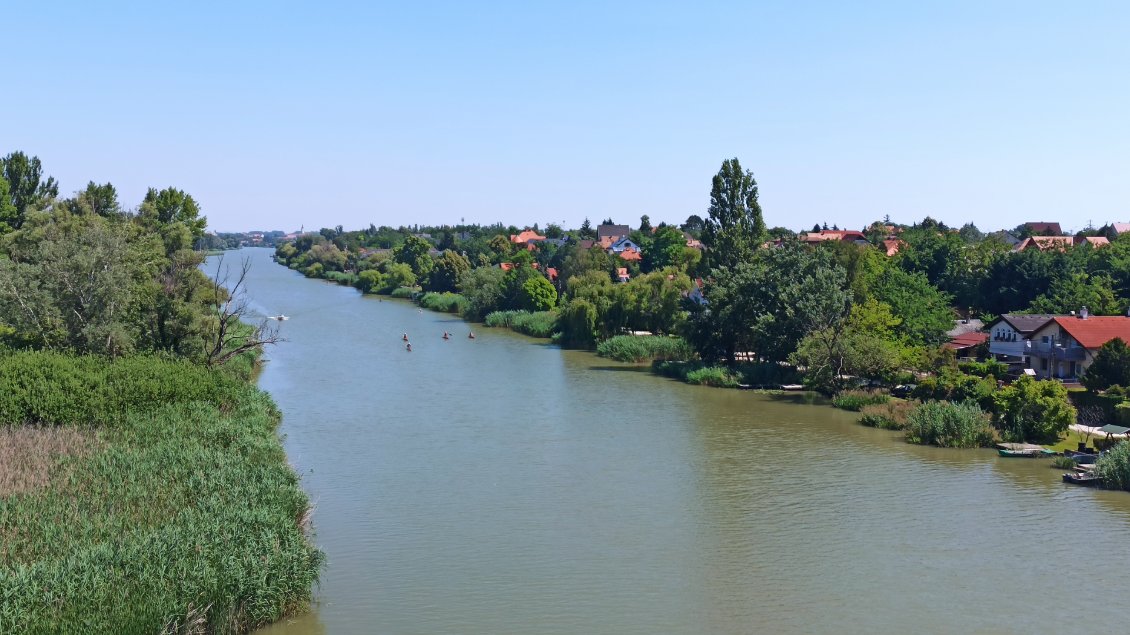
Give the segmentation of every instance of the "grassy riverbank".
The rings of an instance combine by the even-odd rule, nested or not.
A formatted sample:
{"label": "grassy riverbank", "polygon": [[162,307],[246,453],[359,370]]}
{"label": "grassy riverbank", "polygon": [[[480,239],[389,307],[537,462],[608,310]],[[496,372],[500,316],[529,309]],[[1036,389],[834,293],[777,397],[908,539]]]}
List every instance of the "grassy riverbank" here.
{"label": "grassy riverbank", "polygon": [[248,383],[245,372],[221,372],[184,362],[142,357],[114,360],[27,351],[0,357],[0,457],[0,545],[0,633],[74,632],[84,633],[245,632],[307,606],[323,558],[305,535],[310,506],[275,434],[280,415],[268,396]]}

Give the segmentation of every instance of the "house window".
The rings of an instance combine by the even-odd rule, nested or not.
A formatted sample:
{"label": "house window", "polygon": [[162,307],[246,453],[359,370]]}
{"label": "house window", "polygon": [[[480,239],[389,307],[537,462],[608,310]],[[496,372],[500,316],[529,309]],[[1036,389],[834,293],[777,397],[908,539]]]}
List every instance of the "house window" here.
{"label": "house window", "polygon": [[1048,360],[1045,358],[1041,358],[1041,370],[1046,371],[1048,370]]}
{"label": "house window", "polygon": [[1041,337],[1041,342],[1045,344],[1049,343],[1050,339],[1050,337],[1046,335]]}

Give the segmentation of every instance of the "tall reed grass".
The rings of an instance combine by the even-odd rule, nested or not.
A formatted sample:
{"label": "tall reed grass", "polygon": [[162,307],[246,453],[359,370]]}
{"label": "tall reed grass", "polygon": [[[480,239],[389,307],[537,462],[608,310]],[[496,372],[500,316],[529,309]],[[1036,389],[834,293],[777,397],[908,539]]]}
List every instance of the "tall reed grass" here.
{"label": "tall reed grass", "polygon": [[617,361],[637,363],[656,360],[688,360],[694,358],[694,351],[684,339],[677,337],[620,335],[601,342],[597,347],[597,354],[602,357],[613,359]]}

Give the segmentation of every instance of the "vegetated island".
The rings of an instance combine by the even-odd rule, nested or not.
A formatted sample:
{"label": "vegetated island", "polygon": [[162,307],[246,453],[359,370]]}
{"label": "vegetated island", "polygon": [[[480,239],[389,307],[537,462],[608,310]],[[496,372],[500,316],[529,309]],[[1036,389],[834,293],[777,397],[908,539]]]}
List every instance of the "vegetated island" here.
{"label": "vegetated island", "polygon": [[276,434],[280,414],[268,396],[253,385],[252,374],[259,346],[276,339],[269,327],[245,325],[240,299],[222,287],[226,282],[237,295],[240,277],[211,279],[199,269],[204,254],[193,247],[204,235],[205,222],[193,197],[175,188],[151,189],[136,210],[122,209],[112,184],[90,184],[70,198],[60,198],[54,178],[43,178],[40,160],[16,151],[0,159],[0,598],[0,633],[243,633],[307,607],[323,558],[308,537],[310,506]]}
{"label": "vegetated island", "polygon": [[[557,225],[519,227],[464,225],[344,230],[341,226],[283,236],[275,250],[277,261],[310,277],[325,279],[370,293],[413,299],[423,306],[628,362],[652,362],[654,372],[696,384],[726,387],[803,387],[828,395],[837,406],[860,411],[863,424],[906,431],[907,441],[949,447],[982,447],[1005,441],[1073,446],[1102,423],[1130,423],[1130,357],[1125,342],[1130,340],[1130,223],[1112,223],[1065,236],[1058,222],[1031,222],[986,234],[971,223],[954,229],[929,217],[907,226],[884,218],[858,230],[818,223],[806,231],[765,227],[753,175],[732,158],[713,176],[705,219],[694,213],[679,225],[652,222],[645,213],[636,228],[609,219],[570,230]],[[1130,451],[1121,444],[1096,462],[1107,487],[1130,488]]]}

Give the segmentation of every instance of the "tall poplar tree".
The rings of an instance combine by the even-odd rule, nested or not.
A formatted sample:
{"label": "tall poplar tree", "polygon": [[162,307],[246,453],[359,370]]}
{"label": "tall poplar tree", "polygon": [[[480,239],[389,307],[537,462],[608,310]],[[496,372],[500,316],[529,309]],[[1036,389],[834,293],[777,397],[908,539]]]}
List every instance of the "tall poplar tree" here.
{"label": "tall poplar tree", "polygon": [[723,162],[720,171],[713,177],[710,197],[711,201],[701,240],[707,248],[707,262],[710,267],[731,267],[750,258],[757,247],[766,237],[766,227],[758,200],[758,187],[751,171],[743,171],[737,157]]}

